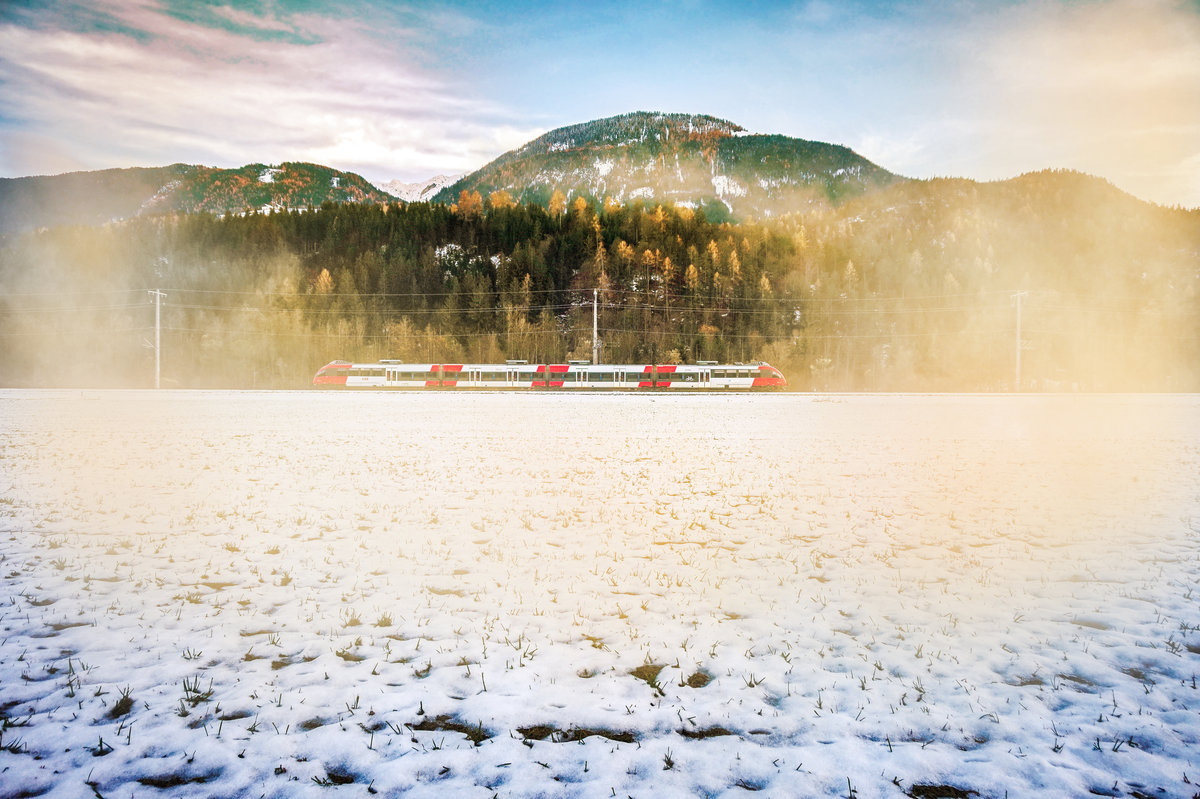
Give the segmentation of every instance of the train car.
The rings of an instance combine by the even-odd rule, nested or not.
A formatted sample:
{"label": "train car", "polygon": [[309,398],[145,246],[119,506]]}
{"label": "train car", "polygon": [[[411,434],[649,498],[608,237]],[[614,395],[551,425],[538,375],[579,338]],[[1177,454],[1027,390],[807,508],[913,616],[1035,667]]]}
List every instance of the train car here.
{"label": "train car", "polygon": [[525,361],[512,361],[502,364],[417,364],[388,360],[371,363],[354,363],[338,360],[324,366],[314,375],[313,384],[320,387],[409,389],[595,389],[748,390],[785,388],[787,383],[781,372],[767,363],[745,364],[722,364],[708,361],[685,365],[637,364],[593,364],[579,360],[563,364],[530,364]]}

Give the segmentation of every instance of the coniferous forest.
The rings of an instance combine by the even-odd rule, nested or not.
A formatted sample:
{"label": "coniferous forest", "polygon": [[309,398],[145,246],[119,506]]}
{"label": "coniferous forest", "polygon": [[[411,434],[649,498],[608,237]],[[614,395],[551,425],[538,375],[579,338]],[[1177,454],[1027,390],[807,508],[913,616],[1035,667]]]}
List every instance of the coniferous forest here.
{"label": "coniferous forest", "polygon": [[1015,389],[1018,346],[1022,390],[1200,390],[1200,212],[1163,208],[1138,201],[1099,179],[1073,173],[1041,172],[990,185],[961,180],[904,181],[834,205],[826,202],[776,218],[736,221],[717,210],[555,195],[544,204],[517,204],[507,192],[461,193],[456,203],[333,204],[291,211],[144,216],[100,226],[58,227],[4,236],[0,243],[0,386],[146,386],[154,383],[155,305],[149,290],[162,289],[160,356],[164,387],[299,388],[309,386],[314,371],[328,361],[389,358],[434,363],[492,362],[515,358],[544,363],[591,357],[594,295],[604,363],[766,360],[783,370],[795,390],[1006,391]]}

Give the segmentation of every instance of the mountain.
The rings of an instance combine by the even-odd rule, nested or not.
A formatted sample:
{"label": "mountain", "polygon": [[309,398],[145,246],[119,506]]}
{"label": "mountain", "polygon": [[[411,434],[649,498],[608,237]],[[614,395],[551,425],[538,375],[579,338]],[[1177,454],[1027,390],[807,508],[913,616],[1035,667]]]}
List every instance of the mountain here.
{"label": "mountain", "polygon": [[427,180],[409,183],[396,180],[375,184],[379,189],[400,199],[407,202],[425,202],[429,201],[444,188],[458,181],[463,175],[438,175]]}
{"label": "mountain", "polygon": [[164,167],[115,169],[44,176],[0,179],[0,234],[59,225],[96,225],[145,214],[176,212],[206,212],[221,214],[268,207],[287,208],[319,206],[324,202],[386,202],[396,199],[357,175],[309,163],[286,162],[276,166],[257,163],[234,169],[178,164]]}
{"label": "mountain", "polygon": [[503,189],[519,201],[547,205],[556,190],[571,198],[582,195],[621,203],[642,200],[704,209],[708,218],[777,216],[788,211],[833,205],[904,180],[842,146],[775,135],[752,135],[735,123],[709,116],[638,112],[555,129],[464,177],[441,175],[419,183],[390,182],[376,187],[358,175],[315,164],[287,162],[274,166],[257,163],[234,169],[178,164],[163,167],[114,169],[57,175],[0,179],[0,234],[64,225],[98,225],[145,214],[181,212],[240,213],[248,209],[314,207],[326,201],[380,203],[396,200],[453,203],[464,190],[485,195]]}
{"label": "mountain", "polygon": [[519,201],[546,204],[555,190],[571,196],[606,197],[621,203],[640,199],[717,210],[740,216],[764,217],[817,205],[837,204],[848,198],[903,180],[845,147],[776,135],[756,135],[729,121],[703,115],[637,112],[556,129],[502,156],[437,193],[435,201],[454,202],[462,191],[478,191],[484,196],[503,189]]}

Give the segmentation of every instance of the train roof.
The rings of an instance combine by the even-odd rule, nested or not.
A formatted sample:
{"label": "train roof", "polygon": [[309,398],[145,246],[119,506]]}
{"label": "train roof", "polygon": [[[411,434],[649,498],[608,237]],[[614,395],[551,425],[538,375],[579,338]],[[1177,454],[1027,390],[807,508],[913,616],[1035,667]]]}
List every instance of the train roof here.
{"label": "train roof", "polygon": [[524,361],[512,361],[505,363],[468,362],[454,363],[405,362],[393,359],[383,359],[372,362],[352,362],[341,360],[332,361],[325,367],[417,367],[428,369],[444,366],[483,368],[502,370],[508,369],[527,370],[535,370],[543,366],[566,367],[570,369],[610,369],[617,368],[632,369],[661,368],[665,367],[679,369],[724,368],[735,368],[752,369],[764,367],[775,368],[766,362],[743,363],[735,362],[730,363],[706,362],[691,364],[632,364],[628,363],[616,364],[594,364],[578,361],[570,361],[566,363],[531,363]]}

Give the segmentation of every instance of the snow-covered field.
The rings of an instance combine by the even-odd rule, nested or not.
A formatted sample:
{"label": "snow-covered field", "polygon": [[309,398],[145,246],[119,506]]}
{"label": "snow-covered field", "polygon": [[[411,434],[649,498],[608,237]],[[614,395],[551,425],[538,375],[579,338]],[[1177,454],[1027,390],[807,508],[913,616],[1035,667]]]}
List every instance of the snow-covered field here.
{"label": "snow-covered field", "polygon": [[0,796],[654,796],[739,796],[758,789],[777,796],[1196,796],[1200,780],[1200,397],[699,396],[627,395],[1,391],[0,416]]}

